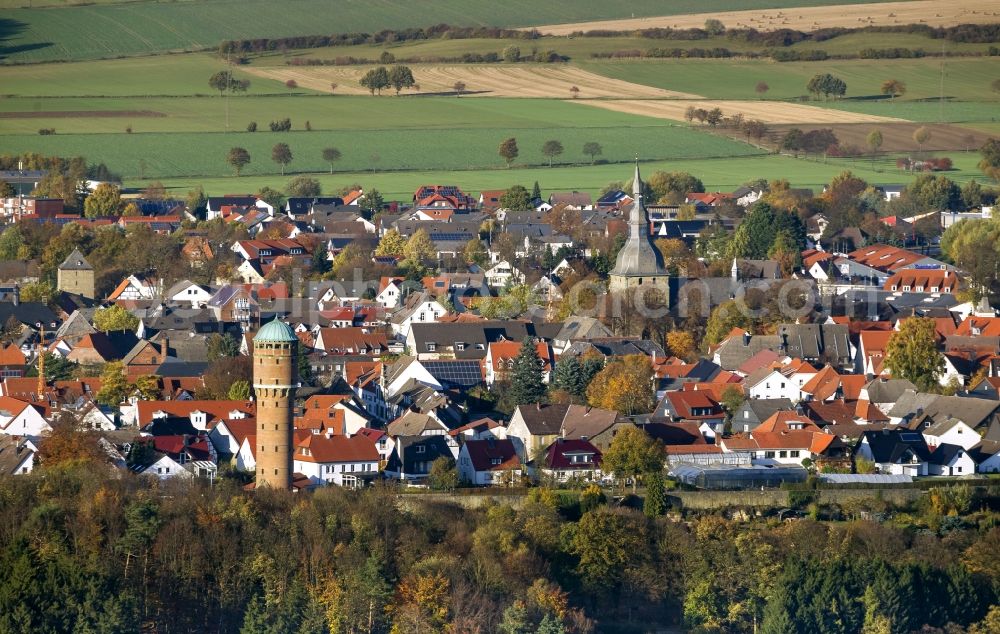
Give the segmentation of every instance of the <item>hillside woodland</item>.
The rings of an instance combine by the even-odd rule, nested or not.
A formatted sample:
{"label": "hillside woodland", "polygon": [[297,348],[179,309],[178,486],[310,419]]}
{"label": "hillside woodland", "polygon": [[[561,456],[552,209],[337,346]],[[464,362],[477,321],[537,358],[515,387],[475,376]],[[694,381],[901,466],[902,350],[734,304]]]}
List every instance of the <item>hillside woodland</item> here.
{"label": "hillside woodland", "polygon": [[650,624],[680,624],[694,632],[995,632],[1000,610],[992,605],[1000,588],[1000,516],[983,509],[991,499],[972,494],[968,488],[934,489],[913,509],[889,509],[875,499],[865,507],[884,523],[853,519],[865,509],[812,509],[844,521],[787,521],[690,515],[686,520],[607,505],[598,489],[575,494],[536,488],[518,509],[500,503],[473,511],[380,487],[358,492],[331,487],[312,494],[246,493],[224,477],[214,484],[155,484],[130,476],[109,480],[105,466],[83,460],[59,461],[59,447],[49,446],[48,466],[34,474],[0,481],[0,632],[505,632],[645,631]]}

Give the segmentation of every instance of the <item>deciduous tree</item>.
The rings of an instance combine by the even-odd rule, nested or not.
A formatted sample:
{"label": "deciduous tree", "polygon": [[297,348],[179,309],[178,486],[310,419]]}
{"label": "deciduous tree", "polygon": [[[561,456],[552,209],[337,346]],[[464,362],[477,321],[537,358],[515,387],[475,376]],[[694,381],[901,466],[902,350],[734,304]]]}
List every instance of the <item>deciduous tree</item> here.
{"label": "deciduous tree", "polygon": [[520,185],[514,185],[503,193],[498,200],[499,208],[512,211],[527,211],[533,209],[531,196],[527,189]]}
{"label": "deciduous tree", "polygon": [[128,394],[129,386],[125,376],[125,369],[123,363],[119,361],[113,361],[106,364],[101,374],[101,387],[94,398],[100,403],[109,407],[115,408],[122,403]]}
{"label": "deciduous tree", "polygon": [[906,84],[900,80],[894,79],[887,79],[881,85],[881,90],[882,94],[891,96],[889,97],[894,100],[898,96],[902,96],[906,91]]}
{"label": "deciduous tree", "polygon": [[512,162],[518,157],[519,153],[516,138],[512,137],[501,142],[498,151],[499,155],[503,158],[506,164],[507,168],[509,168]]}
{"label": "deciduous tree", "polygon": [[109,183],[100,183],[86,198],[84,204],[84,215],[89,218],[112,216],[119,214],[122,208],[121,192],[119,186]]}
{"label": "deciduous tree", "polygon": [[342,158],[342,155],[339,149],[335,147],[327,147],[322,152],[323,161],[330,164],[330,174],[333,174],[334,164]]}
{"label": "deciduous tree", "polygon": [[547,140],[542,147],[542,154],[548,158],[550,168],[552,165],[553,159],[559,156],[564,152],[564,148],[561,142],[557,140]]}
{"label": "deciduous tree", "polygon": [[117,304],[115,304],[109,307],[97,310],[94,314],[92,322],[94,327],[101,332],[120,331],[133,331],[139,326],[139,319],[123,307]]}
{"label": "deciduous tree", "polygon": [[619,430],[615,435],[607,451],[603,453],[602,464],[602,470],[610,471],[619,479],[631,478],[634,494],[639,478],[647,474],[658,473],[662,470],[665,456],[662,444],[637,426],[626,426]]}
{"label": "deciduous tree", "polygon": [[289,146],[285,143],[276,143],[272,149],[272,160],[280,165],[281,174],[284,175],[285,167],[293,160],[293,156]]}
{"label": "deciduous tree", "polygon": [[389,79],[390,83],[395,90],[397,97],[403,88],[412,88],[415,84],[414,77],[411,70],[408,66],[396,65],[389,72]]}
{"label": "deciduous tree", "polygon": [[408,241],[394,228],[387,231],[380,239],[375,251],[375,256],[402,256]]}
{"label": "deciduous tree", "polygon": [[383,65],[374,69],[370,69],[360,80],[360,85],[368,89],[372,95],[380,94],[382,89],[390,87],[391,83],[389,72]]}
{"label": "deciduous tree", "polygon": [[594,164],[596,157],[602,155],[603,149],[600,143],[594,142],[586,142],[583,147],[583,153],[591,158],[591,163]]}
{"label": "deciduous tree", "polygon": [[876,155],[878,151],[883,144],[883,137],[881,131],[877,129],[874,129],[866,136],[866,142],[871,150],[873,164]]}
{"label": "deciduous tree", "polygon": [[231,165],[234,168],[235,176],[239,177],[243,168],[251,162],[251,158],[250,154],[245,148],[239,147],[232,147],[227,156],[227,163]]}
{"label": "deciduous tree", "polygon": [[655,404],[652,380],[652,365],[649,357],[642,355],[628,355],[619,360],[610,363],[593,378],[587,389],[587,399],[592,406],[615,410],[626,416],[652,411]]}
{"label": "deciduous tree", "polygon": [[944,360],[937,349],[934,319],[911,317],[902,321],[898,330],[892,333],[886,346],[885,364],[894,377],[908,380],[923,391],[930,391],[938,385],[938,381],[944,370]]}
{"label": "deciduous tree", "polygon": [[689,332],[685,330],[672,330],[667,335],[667,344],[671,354],[682,359],[687,360],[691,358],[695,350],[695,341],[693,335]]}

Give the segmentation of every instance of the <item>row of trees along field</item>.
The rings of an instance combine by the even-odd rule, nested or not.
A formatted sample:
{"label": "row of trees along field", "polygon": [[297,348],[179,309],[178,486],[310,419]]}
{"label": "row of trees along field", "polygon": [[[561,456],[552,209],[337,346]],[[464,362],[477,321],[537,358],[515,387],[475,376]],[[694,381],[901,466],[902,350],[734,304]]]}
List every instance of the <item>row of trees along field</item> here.
{"label": "row of trees along field", "polygon": [[[230,149],[226,157],[226,162],[233,168],[235,176],[239,176],[241,172],[253,160],[250,152],[245,148],[236,146]],[[272,147],[271,160],[279,166],[281,175],[284,175],[285,168],[295,159],[290,145],[281,141]],[[520,153],[516,138],[512,137],[502,141],[497,152],[509,168]],[[548,159],[550,168],[554,160],[563,154],[565,149],[561,141],[553,139],[542,144],[541,153]],[[595,142],[585,142],[582,148],[582,154],[589,157],[592,165],[603,152],[602,144]],[[337,147],[323,148],[322,155],[324,162],[330,163],[330,172],[333,173],[334,164],[342,158],[341,152]],[[286,119],[278,123],[278,129],[273,121],[271,127],[272,131],[280,131],[290,129],[290,121]],[[254,133],[257,128],[256,122],[251,122],[247,130]],[[378,156],[371,156],[373,165],[378,161]]]}
{"label": "row of trees along field", "polygon": [[[313,493],[243,492],[233,480],[222,476],[212,488],[199,482],[152,481],[128,475],[110,478],[96,440],[61,423],[42,445],[43,466],[35,474],[0,480],[0,631],[8,632],[203,632],[267,634],[345,632],[500,632],[506,634],[642,631],[650,625],[679,625],[692,632],[732,632],[848,634],[863,632],[994,633],[1000,622],[1000,530],[997,515],[987,509],[997,491],[977,492],[962,486],[932,490],[911,507],[893,508],[875,497],[842,506],[810,505],[812,515],[839,521],[768,522],[760,519],[728,520],[718,515],[687,513],[684,523],[667,519],[662,480],[650,479],[645,512],[608,504],[597,486],[575,491],[534,489],[517,509],[499,502],[470,510],[378,486],[360,492],[328,487]],[[887,514],[895,518],[882,524],[855,519],[862,513]]]}

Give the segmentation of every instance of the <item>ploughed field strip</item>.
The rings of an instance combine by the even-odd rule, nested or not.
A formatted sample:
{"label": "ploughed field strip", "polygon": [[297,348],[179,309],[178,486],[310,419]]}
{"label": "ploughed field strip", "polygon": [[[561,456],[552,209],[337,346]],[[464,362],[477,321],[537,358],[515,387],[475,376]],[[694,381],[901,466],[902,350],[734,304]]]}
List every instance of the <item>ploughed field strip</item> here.
{"label": "ploughed field strip", "polygon": [[685,119],[685,114],[689,107],[705,109],[720,108],[726,117],[742,112],[745,118],[755,119],[774,124],[795,123],[810,124],[902,122],[905,120],[888,117],[829,109],[807,105],[768,101],[656,100],[592,100],[583,103],[588,105],[624,113],[681,121]]}
{"label": "ploughed field strip", "polygon": [[[403,94],[432,94],[453,93],[457,82],[465,84],[464,92],[471,96],[556,98],[571,98],[588,99],[626,97],[655,98],[698,98],[698,95],[668,90],[605,77],[576,67],[564,65],[526,65],[410,65],[420,90],[406,90]],[[294,80],[300,87],[339,94],[368,94],[368,90],[360,85],[360,79],[371,67],[365,66],[263,67],[245,66],[242,71],[261,77],[283,82]],[[574,86],[579,92],[571,93]]]}
{"label": "ploughed field strip", "polygon": [[729,28],[752,28],[762,31],[785,29],[810,30],[834,27],[860,27],[870,25],[897,25],[919,23],[935,26],[948,26],[973,23],[991,23],[1000,21],[1000,4],[994,0],[914,0],[903,2],[897,2],[733,11],[570,23],[534,27],[542,33],[549,35],[567,35],[577,31],[600,30],[618,30],[623,31],[656,28],[701,28],[707,19],[719,19]]}

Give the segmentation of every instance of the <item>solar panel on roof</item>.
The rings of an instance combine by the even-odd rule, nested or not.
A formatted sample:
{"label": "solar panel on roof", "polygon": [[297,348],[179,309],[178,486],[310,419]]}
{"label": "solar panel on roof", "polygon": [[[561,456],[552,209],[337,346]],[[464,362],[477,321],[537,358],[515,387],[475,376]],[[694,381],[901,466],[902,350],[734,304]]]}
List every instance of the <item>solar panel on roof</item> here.
{"label": "solar panel on roof", "polygon": [[919,442],[922,438],[921,434],[910,432],[905,432],[900,434],[900,438],[905,442]]}
{"label": "solar panel on roof", "polygon": [[432,376],[444,385],[451,386],[471,387],[482,382],[482,376],[479,361],[470,360],[431,361],[423,362],[425,367]]}

